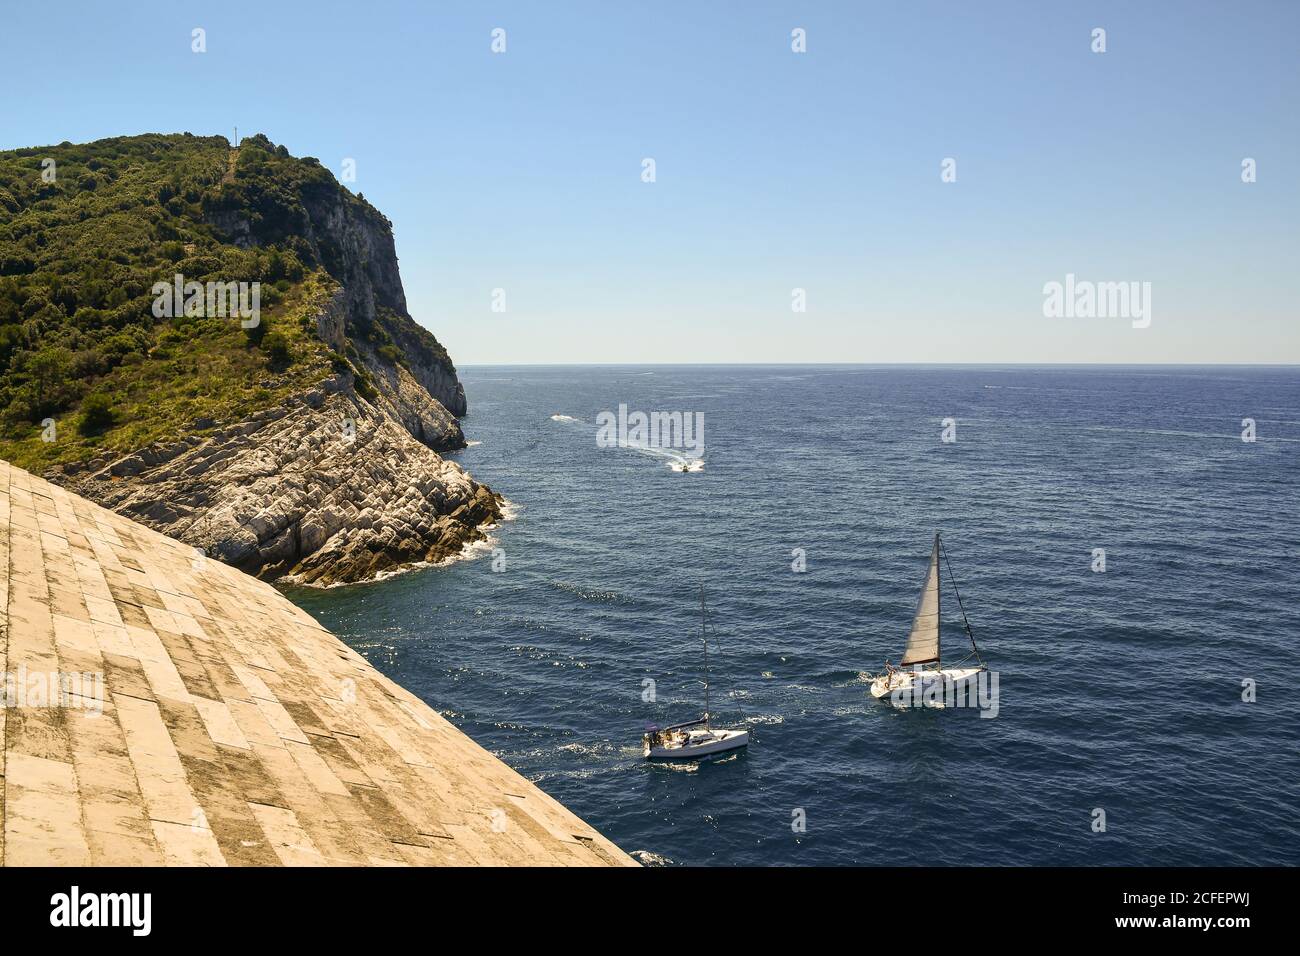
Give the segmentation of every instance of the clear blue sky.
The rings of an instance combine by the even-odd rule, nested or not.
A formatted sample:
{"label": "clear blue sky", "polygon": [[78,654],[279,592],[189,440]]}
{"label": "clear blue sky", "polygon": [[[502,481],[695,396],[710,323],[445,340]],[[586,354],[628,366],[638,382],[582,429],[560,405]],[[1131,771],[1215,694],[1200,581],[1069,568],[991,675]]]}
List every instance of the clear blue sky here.
{"label": "clear blue sky", "polygon": [[[338,174],[345,156],[357,160],[357,189],[392,219],[410,308],[461,362],[1300,362],[1300,2],[595,3],[291,2],[75,2],[6,4],[0,36],[0,149],[146,132],[264,133],[297,155],[314,155]],[[1069,272],[1083,279],[1152,282],[1152,326],[1137,331],[1124,319],[1045,319],[1042,285]],[[808,53],[791,53],[790,30],[806,28]],[[1258,160],[1258,183],[1241,183],[1242,158]],[[943,158],[957,158],[957,183],[939,181]],[[1107,53],[1090,52],[1092,28],[1107,29]],[[807,289],[808,312],[790,312],[793,287]],[[191,53],[192,28],[206,29],[208,53]],[[657,183],[641,183],[642,158],[656,159]],[[507,53],[492,54],[490,32],[506,29]],[[505,288],[507,313],[490,311],[492,289]]]}

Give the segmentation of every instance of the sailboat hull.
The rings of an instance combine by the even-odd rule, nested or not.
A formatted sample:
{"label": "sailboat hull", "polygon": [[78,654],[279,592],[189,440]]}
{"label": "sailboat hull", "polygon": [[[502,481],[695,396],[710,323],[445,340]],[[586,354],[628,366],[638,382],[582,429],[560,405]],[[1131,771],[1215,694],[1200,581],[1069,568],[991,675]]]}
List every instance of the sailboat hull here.
{"label": "sailboat hull", "polygon": [[903,698],[912,698],[916,695],[935,693],[942,699],[946,687],[951,683],[960,692],[977,679],[978,674],[984,671],[985,667],[972,667],[922,671],[898,670],[876,677],[872,682],[869,689],[871,696],[876,699],[883,699],[895,694]]}
{"label": "sailboat hull", "polygon": [[672,760],[684,760],[701,758],[747,747],[750,733],[746,730],[710,730],[699,732],[693,732],[685,736],[683,742],[675,746],[652,746],[647,743],[645,754],[647,759]]}

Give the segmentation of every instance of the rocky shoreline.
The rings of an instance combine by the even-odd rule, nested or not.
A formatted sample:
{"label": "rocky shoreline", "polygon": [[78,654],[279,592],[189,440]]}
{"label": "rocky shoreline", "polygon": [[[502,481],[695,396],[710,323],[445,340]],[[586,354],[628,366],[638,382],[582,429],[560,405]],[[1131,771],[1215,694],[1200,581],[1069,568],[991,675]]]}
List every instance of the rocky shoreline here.
{"label": "rocky shoreline", "polygon": [[[152,446],[99,467],[49,476],[77,493],[184,542],[209,555],[265,579],[320,585],[366,581],[406,565],[441,561],[486,536],[484,528],[502,519],[502,498],[419,440],[385,402],[369,403],[356,394],[350,375],[344,372],[281,407],[263,410],[247,419],[163,446]],[[447,414],[437,403],[425,415]]]}

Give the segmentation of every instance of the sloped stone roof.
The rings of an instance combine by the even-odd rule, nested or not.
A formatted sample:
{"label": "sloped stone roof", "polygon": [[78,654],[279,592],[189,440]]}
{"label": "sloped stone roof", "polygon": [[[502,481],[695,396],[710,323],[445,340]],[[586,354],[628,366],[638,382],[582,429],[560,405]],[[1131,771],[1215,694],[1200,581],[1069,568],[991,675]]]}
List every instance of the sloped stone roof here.
{"label": "sloped stone roof", "polygon": [[635,865],[631,858],[549,796],[468,738],[421,700],[384,676],[269,585],[17,468],[0,461],[0,674],[7,677],[0,714],[3,760],[0,764],[0,863],[11,865]]}

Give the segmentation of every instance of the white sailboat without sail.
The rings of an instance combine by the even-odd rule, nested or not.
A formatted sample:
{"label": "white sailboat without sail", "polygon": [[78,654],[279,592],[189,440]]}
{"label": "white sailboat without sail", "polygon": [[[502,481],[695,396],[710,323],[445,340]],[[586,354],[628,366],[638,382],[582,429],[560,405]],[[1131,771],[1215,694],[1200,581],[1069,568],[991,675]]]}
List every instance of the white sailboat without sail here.
{"label": "white sailboat without sail", "polygon": [[685,760],[710,756],[747,747],[749,740],[749,728],[716,728],[711,725],[708,677],[708,618],[703,588],[701,586],[701,631],[704,653],[704,712],[700,718],[662,728],[650,727],[643,737],[643,752],[647,759]]}
{"label": "white sailboat without sail", "polygon": [[[913,699],[928,699],[931,691],[938,690],[938,699],[943,700],[945,689],[974,680],[986,668],[978,650],[942,545],[940,535],[936,532],[928,567],[903,656],[897,668],[885,661],[886,672],[872,677],[870,688],[871,696],[879,700],[892,694]],[[941,556],[948,572],[971,646],[971,653],[956,664],[945,668],[941,659]],[[963,666],[973,657],[976,666]]]}

